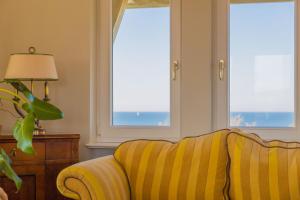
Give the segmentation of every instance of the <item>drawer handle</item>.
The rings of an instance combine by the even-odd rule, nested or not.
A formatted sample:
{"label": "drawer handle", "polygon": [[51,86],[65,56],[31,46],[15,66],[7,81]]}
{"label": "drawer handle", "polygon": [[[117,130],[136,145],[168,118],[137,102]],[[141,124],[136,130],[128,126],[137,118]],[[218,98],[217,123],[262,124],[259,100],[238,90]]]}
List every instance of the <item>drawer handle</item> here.
{"label": "drawer handle", "polygon": [[16,157],[17,151],[17,150],[18,149],[14,148],[10,151],[10,155],[13,157]]}

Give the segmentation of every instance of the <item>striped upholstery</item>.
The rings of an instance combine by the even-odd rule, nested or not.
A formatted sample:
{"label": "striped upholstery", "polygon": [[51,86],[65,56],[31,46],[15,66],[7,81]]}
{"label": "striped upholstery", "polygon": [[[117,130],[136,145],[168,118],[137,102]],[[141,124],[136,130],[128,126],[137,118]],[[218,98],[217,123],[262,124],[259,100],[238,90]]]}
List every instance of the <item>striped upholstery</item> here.
{"label": "striped upholstery", "polygon": [[176,144],[166,141],[154,141],[142,140],[126,142],[119,146],[114,155],[116,159],[123,167],[128,177],[131,190],[131,200],[194,200],[198,199],[209,200],[222,200],[227,199],[225,186],[227,182],[226,173],[228,158],[226,147],[226,138],[229,130],[222,130],[213,133],[196,137],[186,138]]}
{"label": "striped upholstery", "polygon": [[59,175],[57,179],[57,187],[60,192],[65,196],[73,199],[90,200],[130,200],[130,191],[128,183],[126,176],[121,167],[118,163],[113,156],[109,156],[100,158],[79,163],[69,167],[63,170]]}
{"label": "striped upholstery", "polygon": [[257,136],[252,134],[249,135],[233,132],[228,135],[228,150],[231,163],[230,166],[230,189],[229,191],[230,199],[235,200],[300,200],[300,143],[291,143],[276,141],[265,142]]}

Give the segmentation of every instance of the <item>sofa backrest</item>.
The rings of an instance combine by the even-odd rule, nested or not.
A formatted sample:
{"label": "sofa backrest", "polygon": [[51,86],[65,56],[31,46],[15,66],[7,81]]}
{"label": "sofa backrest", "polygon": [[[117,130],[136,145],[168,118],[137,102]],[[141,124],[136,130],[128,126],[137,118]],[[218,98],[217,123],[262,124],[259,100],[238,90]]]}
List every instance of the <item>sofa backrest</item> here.
{"label": "sofa backrest", "polygon": [[296,142],[285,142],[276,140],[270,141],[265,141],[256,135],[254,134],[247,134],[240,132],[231,132],[228,136],[228,149],[230,161],[230,171],[229,175],[230,183],[230,187],[229,194],[231,199],[247,200],[256,199],[269,200],[273,199],[280,200],[296,200],[300,199],[300,143]]}
{"label": "sofa backrest", "polygon": [[116,160],[121,164],[127,175],[131,190],[131,198],[135,200],[155,199],[156,200],[174,200],[178,199],[183,200],[194,200],[198,199],[213,200],[223,200],[228,199],[227,194],[228,178],[227,180],[228,157],[226,140],[229,130],[225,129],[209,134],[182,139],[179,143],[173,143],[166,141],[159,141],[141,140],[125,142],[118,147],[114,155]]}

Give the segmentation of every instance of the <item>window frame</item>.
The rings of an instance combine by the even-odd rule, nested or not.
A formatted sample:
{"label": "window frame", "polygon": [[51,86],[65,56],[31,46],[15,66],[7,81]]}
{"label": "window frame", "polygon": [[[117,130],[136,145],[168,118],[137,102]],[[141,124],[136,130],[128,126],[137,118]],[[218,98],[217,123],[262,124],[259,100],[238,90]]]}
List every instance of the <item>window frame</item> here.
{"label": "window frame", "polygon": [[[230,39],[230,0],[214,0],[213,5],[214,10],[213,21],[213,29],[215,33],[213,37],[215,42],[213,44],[213,120],[213,129],[225,128],[240,128],[238,127],[230,127],[230,107],[230,66],[229,60],[230,54],[230,49],[229,45]],[[277,128],[271,128],[251,127],[247,128],[241,127],[241,129],[251,132],[259,132],[261,136],[267,139],[284,139],[288,138],[293,139],[297,139],[297,134],[300,130],[300,121],[299,112],[300,98],[296,95],[300,94],[300,84],[299,79],[300,75],[299,64],[299,52],[300,40],[299,42],[300,25],[299,14],[300,8],[298,0],[294,0],[295,4],[295,15],[294,13],[295,21],[295,50],[294,83],[295,81],[294,89],[295,127]],[[219,60],[225,60],[224,80],[219,80]]]}
{"label": "window frame", "polygon": [[[180,70],[177,71],[177,76],[176,81],[171,80],[171,74],[170,75],[170,127],[136,126],[112,126],[112,62],[112,34],[112,0],[98,0],[96,3],[96,12],[95,10],[96,19],[94,23],[96,33],[94,37],[96,41],[94,45],[94,57],[95,63],[92,63],[91,77],[91,83],[90,116],[91,120],[90,127],[90,142],[87,146],[92,148],[105,147],[114,147],[124,141],[138,139],[165,139],[175,141],[180,138]],[[170,50],[171,53],[170,58],[170,74],[172,71],[172,64],[176,59],[180,64],[181,56],[181,0],[172,0],[170,7],[171,11],[170,22],[171,33]]]}

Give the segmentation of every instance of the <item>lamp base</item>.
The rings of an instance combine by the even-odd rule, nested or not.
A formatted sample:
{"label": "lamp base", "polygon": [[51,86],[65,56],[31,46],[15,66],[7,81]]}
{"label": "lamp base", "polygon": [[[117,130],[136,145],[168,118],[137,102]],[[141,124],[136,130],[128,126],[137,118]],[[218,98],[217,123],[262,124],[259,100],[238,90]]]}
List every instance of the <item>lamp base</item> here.
{"label": "lamp base", "polygon": [[42,128],[35,128],[33,132],[33,135],[45,135],[46,134],[46,130]]}

